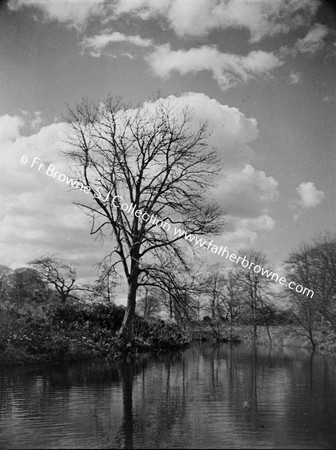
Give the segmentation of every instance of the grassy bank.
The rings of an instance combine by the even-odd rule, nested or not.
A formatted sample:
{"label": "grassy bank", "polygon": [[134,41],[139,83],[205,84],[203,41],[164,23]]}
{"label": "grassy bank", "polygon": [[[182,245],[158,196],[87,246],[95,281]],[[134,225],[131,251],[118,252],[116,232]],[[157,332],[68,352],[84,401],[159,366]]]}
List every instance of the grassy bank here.
{"label": "grassy bank", "polygon": [[[181,349],[192,340],[199,340],[253,343],[252,325],[237,325],[232,328],[201,322],[195,323],[184,332],[178,326],[159,319],[146,320],[137,316],[135,322],[135,333],[133,341],[128,343],[120,339],[117,333],[121,325],[124,314],[124,308],[110,303],[78,303],[20,306],[14,304],[2,307],[0,317],[0,364],[20,364],[46,362],[90,360],[96,358],[116,359],[128,355],[136,356],[142,353],[168,351]],[[270,326],[268,332],[265,326],[258,326],[257,345],[291,347],[311,349],[311,344],[308,339],[300,334],[300,329],[292,324]],[[318,351],[336,352],[336,334],[328,329],[320,329],[314,333]]]}
{"label": "grassy bank", "polygon": [[[302,335],[302,330],[295,325],[292,324],[288,325],[273,325],[268,327],[269,335],[265,326],[257,326],[257,345],[288,347],[311,349],[311,344],[308,338]],[[233,327],[232,334],[230,328],[224,326],[219,330],[214,330],[210,327],[196,328],[192,330],[191,335],[194,340],[203,340],[207,341],[216,340],[220,334],[220,340],[226,342],[232,342],[253,343],[253,333],[252,326],[248,325],[238,325]],[[317,343],[317,350],[321,352],[336,352],[336,333],[328,329],[321,328],[313,333]]]}
{"label": "grassy bank", "polygon": [[1,316],[0,353],[0,362],[7,364],[86,360],[94,358],[100,358],[115,359],[127,354],[136,355],[140,353],[151,351],[158,352],[169,350],[175,350],[187,345],[188,339],[175,325],[166,323],[158,319],[145,320],[137,316],[135,322],[135,333],[133,341],[128,343],[118,338],[117,333],[121,325],[124,313],[124,308],[109,304],[87,304],[78,302],[74,304],[54,305],[31,308],[19,308],[12,305],[3,310]]}

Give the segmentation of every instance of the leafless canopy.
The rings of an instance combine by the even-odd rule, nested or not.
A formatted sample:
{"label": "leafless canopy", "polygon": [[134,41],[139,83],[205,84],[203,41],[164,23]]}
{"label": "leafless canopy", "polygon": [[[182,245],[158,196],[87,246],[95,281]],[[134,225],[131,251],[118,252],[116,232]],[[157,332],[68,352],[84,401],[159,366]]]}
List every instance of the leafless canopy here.
{"label": "leafless canopy", "polygon": [[[118,100],[109,97],[103,104],[84,101],[70,111],[69,117],[71,149],[68,153],[79,181],[88,187],[93,202],[85,201],[78,203],[92,218],[92,233],[104,238],[114,235],[114,246],[112,252],[116,264],[121,263],[129,286],[128,309],[134,310],[136,293],[143,271],[147,272],[151,266],[159,264],[165,251],[174,256],[178,262],[185,263],[185,252],[180,244],[183,237],[174,234],[174,227],[181,228],[196,235],[213,234],[221,229],[221,211],[205,197],[219,168],[215,150],[208,147],[206,124],[196,124],[190,110],[168,100],[159,100],[139,108],[128,109]],[[156,220],[145,220],[134,213],[139,210]],[[132,212],[126,209],[122,204],[132,206]]]}
{"label": "leafless canopy", "polygon": [[76,271],[71,267],[54,257],[42,257],[34,260],[28,263],[33,266],[39,273],[44,282],[49,285],[53,286],[60,296],[62,302],[64,303],[73,291],[80,289],[75,285],[76,277]]}

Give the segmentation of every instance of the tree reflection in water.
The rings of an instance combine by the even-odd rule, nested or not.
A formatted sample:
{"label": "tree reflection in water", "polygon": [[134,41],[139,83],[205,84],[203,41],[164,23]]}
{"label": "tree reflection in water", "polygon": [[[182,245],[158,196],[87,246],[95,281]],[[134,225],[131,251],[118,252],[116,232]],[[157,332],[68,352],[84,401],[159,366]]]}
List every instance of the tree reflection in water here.
{"label": "tree reflection in water", "polygon": [[336,412],[336,363],[334,358],[297,350],[244,347],[236,344],[228,345],[199,344],[180,354],[169,354],[156,357],[147,355],[132,361],[127,359],[118,363],[95,362],[9,369],[0,368],[0,448],[159,448],[166,447],[189,448],[296,447],[325,448],[336,447],[336,432],[333,422]]}

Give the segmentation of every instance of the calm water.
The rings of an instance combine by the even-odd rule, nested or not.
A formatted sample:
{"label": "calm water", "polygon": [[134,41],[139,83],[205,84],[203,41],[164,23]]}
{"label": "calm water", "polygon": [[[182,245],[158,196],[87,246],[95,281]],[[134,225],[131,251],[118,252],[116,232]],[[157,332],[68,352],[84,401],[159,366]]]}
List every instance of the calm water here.
{"label": "calm water", "polygon": [[180,354],[144,358],[136,363],[94,363],[68,364],[8,369],[0,368],[0,448],[214,448],[336,448],[336,362],[334,358],[297,351],[258,348],[257,353],[242,345],[217,347],[207,344],[191,348]]}

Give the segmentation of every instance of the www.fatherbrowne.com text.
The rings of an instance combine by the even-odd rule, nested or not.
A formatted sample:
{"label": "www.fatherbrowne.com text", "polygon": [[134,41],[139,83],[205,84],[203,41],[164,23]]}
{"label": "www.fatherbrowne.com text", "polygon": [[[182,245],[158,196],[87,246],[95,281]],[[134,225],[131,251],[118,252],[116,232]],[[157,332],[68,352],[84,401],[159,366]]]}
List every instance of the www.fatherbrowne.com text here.
{"label": "www.fatherbrowne.com text", "polygon": [[[281,285],[311,298],[314,296],[314,291],[298,284],[292,281],[288,282],[284,276],[280,277],[278,273],[265,269],[253,262],[249,262],[246,256],[239,256],[234,253],[230,253],[226,246],[218,246],[213,243],[213,240],[207,241],[200,237],[187,233],[174,225],[173,235],[178,236],[201,247],[206,249],[219,256],[224,257],[234,263],[239,264],[244,268],[252,270],[256,273],[260,273],[267,278],[277,282]],[[103,193],[102,188],[98,187],[94,192],[94,196],[104,202],[112,200],[112,206],[119,208],[125,212],[165,230],[167,232],[171,231],[171,224],[162,220],[153,214],[151,215],[136,208],[134,204],[129,205],[127,202],[120,203],[124,200],[120,195],[116,195],[111,200],[111,193]],[[65,183],[73,188],[78,189],[87,194],[94,190],[90,187],[85,185],[81,182],[73,179],[59,172],[53,164],[49,164],[46,169],[40,158],[35,157],[30,166],[31,168],[36,165],[38,172],[43,166],[46,170],[46,175]],[[27,164],[28,160],[28,156],[23,156],[20,163]]]}

